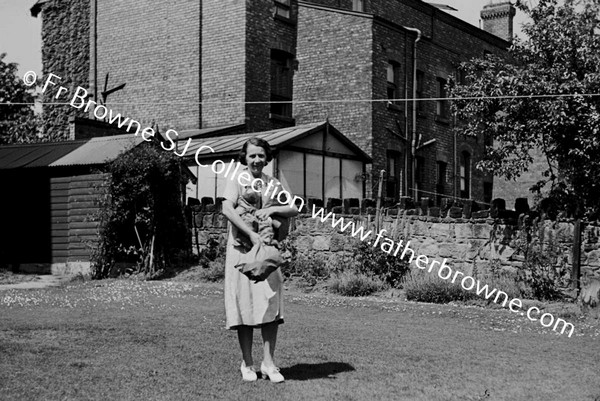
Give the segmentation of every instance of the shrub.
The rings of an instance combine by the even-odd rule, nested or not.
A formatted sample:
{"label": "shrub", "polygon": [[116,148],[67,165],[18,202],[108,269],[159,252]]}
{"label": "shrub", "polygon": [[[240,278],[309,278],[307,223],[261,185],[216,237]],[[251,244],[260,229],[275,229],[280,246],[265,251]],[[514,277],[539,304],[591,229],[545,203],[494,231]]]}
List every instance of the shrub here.
{"label": "shrub", "polygon": [[[496,289],[505,293],[508,295],[509,299],[522,297],[529,292],[529,288],[523,283],[518,280],[516,274],[507,272],[502,270],[502,266],[500,261],[496,259],[485,263],[488,268],[482,269],[486,272],[482,273],[476,263],[473,273],[474,278],[480,281],[482,287],[487,284],[490,291]],[[488,303],[493,302],[495,297],[488,298]],[[485,295],[481,295],[481,299],[485,299]]]}
{"label": "shrub", "polygon": [[552,237],[548,238],[546,243],[543,237],[543,229],[536,233],[533,229],[535,226],[529,226],[524,228],[525,232],[521,239],[516,241],[517,249],[524,254],[525,258],[523,265],[518,274],[516,280],[528,289],[525,297],[546,301],[559,300],[565,297],[561,289],[568,288],[570,280],[566,256],[560,252],[560,248],[556,242]]}
{"label": "shrub", "polygon": [[224,280],[225,270],[225,265],[223,260],[216,260],[208,263],[208,266],[203,268],[199,272],[199,276],[200,280],[204,281],[213,282],[218,282]]}
{"label": "shrub", "polygon": [[454,284],[440,278],[436,275],[432,275],[427,273],[413,271],[408,274],[403,282],[403,286],[406,292],[406,296],[407,300],[432,303],[447,303],[455,301],[466,301],[477,297],[474,292],[464,290],[458,282]]}
{"label": "shrub", "polygon": [[220,260],[224,263],[225,258],[226,254],[226,243],[215,238],[209,238],[206,246],[202,250],[198,256],[198,263],[201,267],[205,268],[209,267],[211,262]]}
{"label": "shrub", "polygon": [[313,286],[320,282],[327,280],[330,276],[330,273],[327,267],[327,261],[321,254],[314,254],[310,257],[308,257],[303,254],[298,254],[289,264],[284,270],[284,274],[288,277],[300,277],[310,285]]}
{"label": "shrub", "polygon": [[335,293],[347,296],[366,296],[378,291],[384,290],[387,286],[385,282],[380,279],[372,277],[362,273],[346,271],[332,278],[328,286],[329,290]]}
{"label": "shrub", "polygon": [[171,152],[165,152],[154,143],[144,143],[122,154],[107,166],[107,181],[103,187],[104,193],[100,200],[100,211],[96,217],[100,224],[98,243],[92,253],[92,277],[98,279],[121,274],[118,265],[135,265],[135,273],[143,273],[149,278],[156,278],[170,273],[175,266],[181,262],[181,255],[190,255],[191,237],[185,218],[181,195],[184,182],[181,173],[181,160]]}
{"label": "shrub", "polygon": [[350,259],[352,269],[358,273],[362,273],[371,276],[377,277],[393,288],[399,288],[405,275],[410,271],[410,265],[405,261],[392,255],[387,254],[380,249],[374,247],[363,241],[358,241],[358,243],[353,249],[352,257]]}

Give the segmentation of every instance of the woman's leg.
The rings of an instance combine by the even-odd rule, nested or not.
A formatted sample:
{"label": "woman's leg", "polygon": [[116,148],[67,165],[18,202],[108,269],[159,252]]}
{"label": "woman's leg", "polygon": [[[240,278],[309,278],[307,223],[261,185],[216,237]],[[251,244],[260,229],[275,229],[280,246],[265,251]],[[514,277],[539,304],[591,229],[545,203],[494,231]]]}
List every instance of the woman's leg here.
{"label": "woman's leg", "polygon": [[272,322],[261,327],[263,342],[264,354],[263,358],[263,362],[266,367],[270,367],[275,366],[273,358],[274,356],[277,334],[278,328],[278,322]]}
{"label": "woman's leg", "polygon": [[253,366],[252,350],[253,336],[253,328],[249,326],[239,326],[237,330],[239,343],[241,348],[244,362],[247,367]]}

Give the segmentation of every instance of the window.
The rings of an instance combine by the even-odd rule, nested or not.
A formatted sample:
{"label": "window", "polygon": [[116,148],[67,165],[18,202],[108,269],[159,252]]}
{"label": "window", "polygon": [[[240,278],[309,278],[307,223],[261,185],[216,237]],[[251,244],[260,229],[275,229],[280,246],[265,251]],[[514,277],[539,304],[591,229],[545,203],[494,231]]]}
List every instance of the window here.
{"label": "window", "polygon": [[[417,70],[416,79],[416,98],[419,99],[423,99],[424,97],[424,83],[425,75],[423,71],[419,70]],[[425,102],[423,101],[418,101],[417,104],[417,111],[419,112],[423,112],[425,108]]]}
{"label": "window", "polygon": [[400,97],[398,81],[400,76],[399,71],[399,64],[390,60],[387,65],[387,98],[391,100],[392,99],[399,99]]}
{"label": "window", "polygon": [[291,17],[291,0],[274,0],[275,6],[275,16],[284,17],[282,18],[290,19]]}
{"label": "window", "polygon": [[399,152],[391,150],[387,150],[387,171],[386,192],[386,196],[393,197],[396,201],[399,197],[402,179],[401,178],[401,168],[402,154]]}
{"label": "window", "polygon": [[460,198],[470,199],[470,192],[471,170],[471,157],[468,151],[463,151],[460,156],[460,169],[459,173],[460,181]]}
{"label": "window", "polygon": [[277,50],[271,50],[271,100],[280,102],[283,101],[290,101],[290,103],[271,103],[270,110],[271,114],[292,118],[292,103],[293,71],[292,66],[293,60],[291,54]]}
{"label": "window", "polygon": [[447,118],[448,116],[447,94],[446,87],[447,82],[445,79],[437,77],[437,91],[436,96],[439,100],[436,100],[436,114],[438,117]]}
{"label": "window", "polygon": [[445,193],[445,188],[447,169],[447,163],[442,161],[437,161],[437,166],[436,189],[436,204],[440,205],[442,197]]}
{"label": "window", "polygon": [[415,180],[418,185],[417,187],[418,189],[422,189],[425,181],[426,174],[425,158],[422,156],[416,156],[415,160],[416,160]]}
{"label": "window", "polygon": [[444,186],[446,182],[447,167],[447,163],[442,161],[438,161],[437,164],[437,175],[436,179],[437,185]]}
{"label": "window", "polygon": [[353,0],[352,3],[352,9],[353,11],[364,12],[364,0]]}

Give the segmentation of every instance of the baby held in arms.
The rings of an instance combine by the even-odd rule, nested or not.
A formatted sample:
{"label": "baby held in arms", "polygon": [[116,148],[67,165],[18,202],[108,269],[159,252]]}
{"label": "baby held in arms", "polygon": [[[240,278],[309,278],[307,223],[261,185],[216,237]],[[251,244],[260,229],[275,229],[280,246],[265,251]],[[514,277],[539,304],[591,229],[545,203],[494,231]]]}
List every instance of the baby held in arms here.
{"label": "baby held in arms", "polygon": [[[264,244],[276,246],[279,243],[274,239],[275,233],[274,229],[281,227],[281,222],[270,217],[264,218],[260,218],[255,215],[255,213],[258,209],[253,206],[244,199],[240,199],[238,205],[235,210],[246,224],[255,232],[258,232]],[[253,246],[249,238],[238,230],[234,240],[234,246],[243,246],[249,251]]]}
{"label": "baby held in arms", "polygon": [[[252,280],[256,282],[263,281],[284,262],[278,248],[278,242],[275,238],[275,230],[281,226],[281,222],[270,217],[263,218],[256,216],[256,211],[260,210],[252,204],[260,204],[260,193],[253,194],[258,198],[255,203],[248,192],[244,198],[240,197],[238,205],[235,209],[242,219],[252,230],[260,235],[262,243],[254,246],[245,234],[238,230],[233,230],[234,242],[234,246],[242,246],[246,252],[242,254],[240,262],[235,267]],[[269,202],[264,207],[270,207]]]}

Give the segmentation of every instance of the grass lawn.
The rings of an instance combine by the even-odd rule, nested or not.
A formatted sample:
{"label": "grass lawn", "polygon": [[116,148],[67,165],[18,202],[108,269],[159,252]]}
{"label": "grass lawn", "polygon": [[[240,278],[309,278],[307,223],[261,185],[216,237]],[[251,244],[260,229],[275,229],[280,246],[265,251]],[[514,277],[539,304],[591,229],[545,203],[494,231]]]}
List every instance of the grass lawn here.
{"label": "grass lawn", "polygon": [[[523,317],[506,311],[460,306],[410,303],[386,298],[348,298],[287,292],[286,297],[286,323],[280,327],[276,359],[287,382],[276,385],[263,380],[253,383],[243,383],[239,371],[241,357],[235,333],[224,329],[224,309],[221,285],[166,281],[156,282],[115,280],[76,283],[61,287],[36,290],[10,290],[0,292],[0,400],[197,400],[216,399],[251,400],[600,400],[600,328],[597,321],[575,320],[576,332],[571,338],[558,335]],[[260,335],[255,332],[255,366],[260,364]]]}

